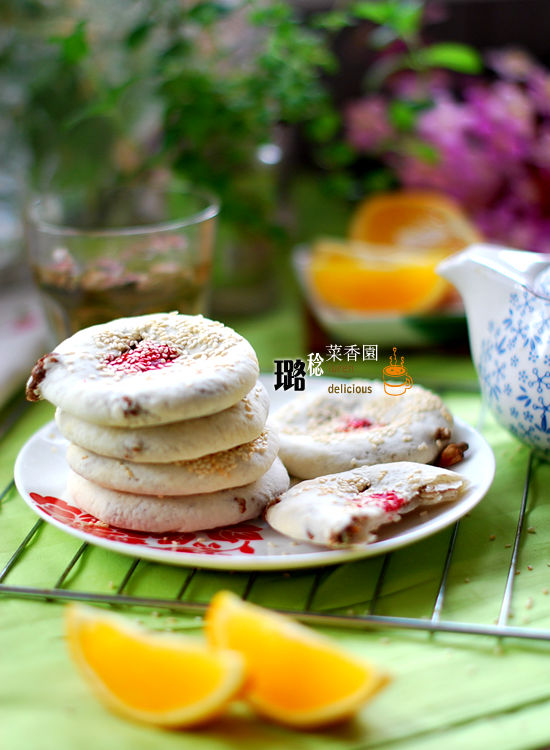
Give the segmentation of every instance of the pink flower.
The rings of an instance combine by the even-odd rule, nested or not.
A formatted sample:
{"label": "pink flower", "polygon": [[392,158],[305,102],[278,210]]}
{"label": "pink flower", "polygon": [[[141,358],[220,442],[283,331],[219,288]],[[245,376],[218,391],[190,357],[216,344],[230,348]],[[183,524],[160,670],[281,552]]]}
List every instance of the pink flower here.
{"label": "pink flower", "polygon": [[476,149],[459,148],[452,149],[439,149],[440,155],[436,164],[429,163],[417,156],[405,155],[396,155],[388,160],[394,167],[403,185],[412,188],[427,188],[446,193],[457,200],[467,208],[473,208],[490,201],[498,189],[499,180],[490,161],[485,158],[483,152]]}
{"label": "pink flower", "polygon": [[392,157],[392,162],[403,184],[409,187],[428,188],[445,192],[458,200],[466,207],[477,206],[492,199],[499,187],[499,180],[493,156],[476,136],[477,117],[471,112],[466,104],[454,102],[448,95],[437,99],[433,108],[422,114],[419,119],[417,130],[421,139],[435,147],[439,156],[435,163],[430,163],[417,156],[406,153]]}
{"label": "pink flower", "polygon": [[531,75],[536,71],[540,69],[531,56],[525,51],[514,47],[500,50],[493,50],[487,54],[487,64],[500,76],[506,80],[517,82],[522,82],[528,80]]}
{"label": "pink flower", "polygon": [[454,146],[463,142],[467,132],[476,126],[476,117],[465,104],[454,102],[447,93],[435,99],[434,106],[420,116],[418,124],[418,132],[420,136],[429,142],[442,146]]}
{"label": "pink flower", "polygon": [[350,103],[345,114],[347,138],[351,145],[359,151],[372,151],[377,149],[386,141],[395,134],[388,118],[387,104],[382,96],[373,96]]}
{"label": "pink flower", "polygon": [[544,69],[538,69],[533,73],[528,82],[528,91],[536,108],[538,113],[544,116],[550,116],[550,76]]}
{"label": "pink flower", "polygon": [[529,150],[529,144],[535,134],[535,114],[532,102],[523,90],[517,84],[499,81],[489,87],[482,85],[471,86],[465,93],[466,99],[477,119],[476,134],[485,140],[486,146],[499,154],[509,164],[525,156]]}

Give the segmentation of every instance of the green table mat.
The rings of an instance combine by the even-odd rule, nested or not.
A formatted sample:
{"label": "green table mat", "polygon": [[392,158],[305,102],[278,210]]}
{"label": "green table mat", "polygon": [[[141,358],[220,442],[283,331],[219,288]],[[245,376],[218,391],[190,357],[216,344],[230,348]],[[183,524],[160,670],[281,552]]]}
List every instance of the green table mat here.
{"label": "green table mat", "polygon": [[[0,597],[0,747],[32,750],[116,748],[120,750],[187,748],[199,750],[271,748],[345,750],[360,748],[430,749],[487,748],[513,749],[542,747],[550,742],[550,713],[549,644],[484,637],[385,630],[323,629],[353,653],[369,658],[392,674],[392,684],[361,711],[355,722],[318,732],[296,732],[236,713],[201,731],[173,732],[132,724],[106,711],[89,692],[67,655],[63,634],[63,605]],[[492,624],[498,616],[528,461],[528,451],[486,416],[482,430],[496,454],[498,475],[488,495],[460,524],[442,619]],[[550,629],[550,550],[546,539],[550,525],[550,505],[547,501],[550,467],[535,460],[514,593],[511,624]],[[430,617],[452,529],[447,529],[430,538],[392,554],[375,608],[377,614]],[[383,557],[323,568],[311,607],[319,611],[361,615],[368,612]],[[51,587],[78,547],[79,541],[45,524],[6,579],[5,584]],[[129,567],[129,558],[90,546],[64,584],[68,590],[114,593]],[[258,573],[249,591],[250,600],[268,606],[300,610],[304,607],[317,571]],[[241,326],[260,354],[262,369],[272,372],[272,358],[305,355],[297,333],[285,334],[291,320],[285,315]],[[435,354],[412,356],[407,362],[416,382],[472,383],[473,370],[468,360]],[[187,574],[185,569],[141,562],[124,592],[134,596],[174,597]],[[29,436],[53,415],[48,404],[32,405],[0,443],[0,488],[10,481],[17,451]],[[0,512],[0,569],[36,519],[14,489],[5,496]],[[198,571],[185,592],[185,600],[207,602],[215,591],[225,587],[241,594],[250,583],[249,574]],[[134,608],[127,615],[156,628],[200,634],[200,617]],[[445,391],[445,400],[456,415],[475,426],[481,417],[479,395],[456,388]]]}

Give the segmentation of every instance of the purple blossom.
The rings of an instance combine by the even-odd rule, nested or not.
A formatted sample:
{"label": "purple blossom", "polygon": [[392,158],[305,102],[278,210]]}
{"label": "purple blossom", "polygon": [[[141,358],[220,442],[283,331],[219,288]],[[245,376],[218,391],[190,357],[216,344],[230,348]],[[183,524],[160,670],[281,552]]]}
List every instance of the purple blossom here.
{"label": "purple blossom", "polygon": [[534,166],[538,167],[543,170],[550,172],[550,122],[540,126],[538,137],[531,143],[530,160]]}
{"label": "purple blossom", "polygon": [[536,108],[538,113],[544,116],[550,116],[550,75],[545,69],[536,69],[530,77],[528,83],[528,91]]}
{"label": "purple blossom", "polygon": [[473,130],[477,123],[475,114],[471,112],[467,105],[452,100],[447,92],[435,98],[433,107],[425,112],[419,119],[418,130],[420,136],[428,141],[443,146],[453,147],[463,142],[468,132]]}
{"label": "purple blossom", "polygon": [[504,156],[507,164],[513,164],[516,160],[524,158],[529,153],[530,143],[535,134],[535,113],[532,101],[517,84],[499,81],[491,86],[477,85],[469,87],[465,93],[466,100],[473,114],[477,119],[476,130],[478,137],[484,140],[487,148],[491,148],[499,157]]}
{"label": "purple blossom", "polygon": [[445,192],[455,198],[466,206],[477,206],[490,200],[495,194],[498,188],[498,180],[496,175],[493,155],[475,135],[477,123],[476,115],[470,111],[467,104],[455,102],[446,95],[435,100],[434,107],[421,115],[418,124],[418,134],[422,140],[436,147],[439,157],[435,163],[429,163],[416,156],[405,153],[393,158],[393,163],[403,184],[408,187],[424,187]]}

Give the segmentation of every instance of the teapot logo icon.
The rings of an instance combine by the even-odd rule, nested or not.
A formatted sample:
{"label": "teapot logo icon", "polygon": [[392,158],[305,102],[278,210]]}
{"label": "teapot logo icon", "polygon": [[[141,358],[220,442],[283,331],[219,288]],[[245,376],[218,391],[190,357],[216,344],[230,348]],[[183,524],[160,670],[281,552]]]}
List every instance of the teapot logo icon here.
{"label": "teapot logo icon", "polygon": [[390,364],[383,369],[383,376],[384,390],[387,395],[397,396],[404,394],[406,390],[412,387],[413,381],[409,374],[404,364],[404,355],[400,359],[400,365],[397,361],[397,347],[393,347],[393,358],[390,354]]}

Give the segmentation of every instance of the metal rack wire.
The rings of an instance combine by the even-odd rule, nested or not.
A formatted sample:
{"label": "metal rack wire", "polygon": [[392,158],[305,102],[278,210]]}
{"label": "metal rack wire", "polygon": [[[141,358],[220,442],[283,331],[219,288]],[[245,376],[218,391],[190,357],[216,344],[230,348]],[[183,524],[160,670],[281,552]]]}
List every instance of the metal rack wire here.
{"label": "metal rack wire", "polygon": [[[315,610],[315,597],[324,572],[321,568],[314,573],[312,584],[305,598],[303,610],[283,610],[308,624],[354,628],[377,628],[492,636],[498,638],[516,638],[550,642],[550,630],[510,625],[511,607],[519,553],[522,540],[534,459],[531,453],[527,464],[522,496],[518,511],[517,524],[508,566],[503,577],[503,592],[495,624],[474,623],[442,619],[443,606],[448,592],[451,563],[461,522],[455,524],[441,564],[441,575],[429,618],[381,615],[376,612],[392,553],[385,555],[375,585],[368,612],[364,614],[334,614]],[[203,602],[184,599],[195,576],[199,571],[198,567],[182,569],[182,584],[174,598],[159,598],[132,596],[126,593],[129,583],[142,561],[138,558],[132,559],[117,589],[112,593],[72,590],[65,587],[67,579],[88,547],[84,542],[68,561],[49,588],[15,585],[10,585],[9,578],[25,554],[40,554],[39,545],[33,544],[44,522],[39,518],[16,544],[12,554],[0,573],[0,596],[47,601],[63,601],[72,600],[123,607],[134,606],[200,615],[205,611],[207,605]],[[242,597],[248,598],[255,583],[261,583],[262,573],[249,573]],[[18,406],[0,426],[0,439],[20,415]],[[0,510],[4,501],[16,490],[12,479],[0,494]]]}

